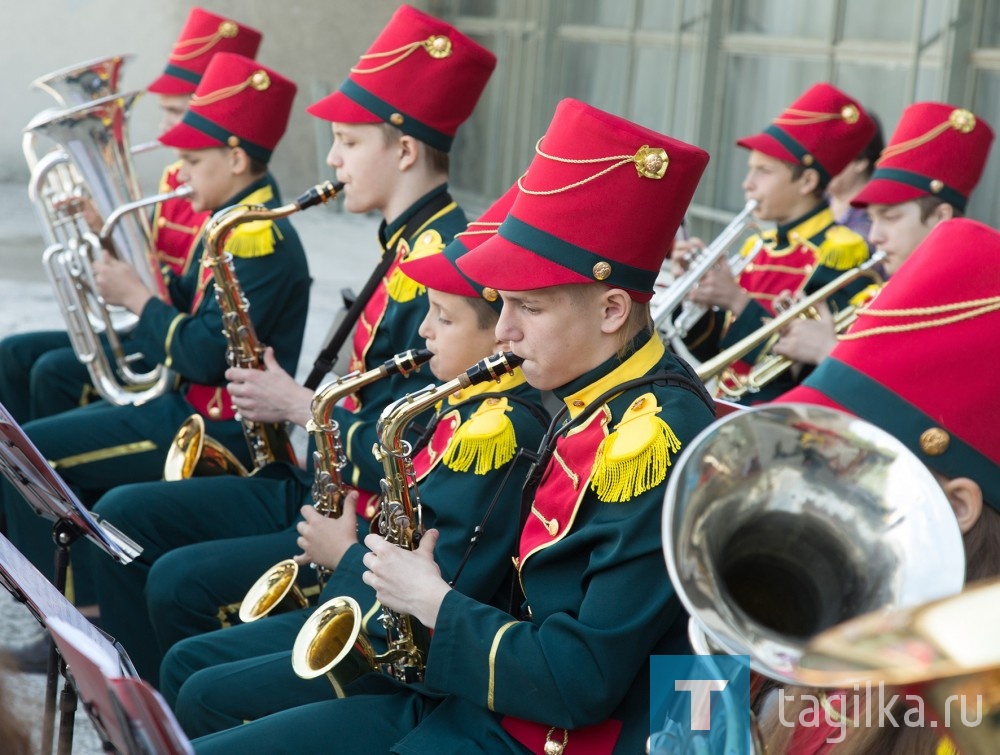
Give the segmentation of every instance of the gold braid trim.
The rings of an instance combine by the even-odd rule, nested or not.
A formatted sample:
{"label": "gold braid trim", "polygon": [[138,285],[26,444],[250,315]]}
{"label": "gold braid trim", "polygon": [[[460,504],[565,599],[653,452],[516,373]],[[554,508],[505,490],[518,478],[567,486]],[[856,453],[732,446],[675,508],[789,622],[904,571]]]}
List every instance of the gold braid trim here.
{"label": "gold braid trim", "polygon": [[1000,296],[928,307],[893,310],[865,310],[865,316],[891,318],[900,317],[929,316],[959,311],[955,314],[934,319],[928,319],[913,323],[877,326],[859,330],[853,330],[839,336],[839,340],[855,340],[866,337],[890,333],[910,332],[948,325],[1000,310]]}
{"label": "gold braid trim", "polygon": [[364,69],[356,67],[350,68],[350,73],[357,74],[371,74],[383,71],[401,62],[418,49],[424,48],[433,59],[440,59],[450,56],[452,48],[450,40],[445,35],[433,35],[423,40],[419,40],[388,51],[376,53],[368,53],[361,56],[358,62],[367,60],[397,56],[381,65],[371,68]]}
{"label": "gold braid trim", "polygon": [[[220,39],[235,37],[238,33],[238,25],[231,21],[223,21],[217,31],[211,35],[180,41],[174,45],[174,50],[171,55],[171,60],[184,61],[189,60],[200,56],[212,48]],[[202,46],[192,51],[185,53],[176,52],[178,48],[201,44]]]}

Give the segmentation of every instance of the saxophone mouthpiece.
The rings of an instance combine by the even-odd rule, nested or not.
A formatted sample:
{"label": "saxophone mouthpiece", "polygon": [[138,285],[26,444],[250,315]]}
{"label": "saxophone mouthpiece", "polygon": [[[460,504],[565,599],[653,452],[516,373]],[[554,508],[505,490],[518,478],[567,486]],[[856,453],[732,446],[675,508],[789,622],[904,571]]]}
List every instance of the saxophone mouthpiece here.
{"label": "saxophone mouthpiece", "polygon": [[426,349],[412,349],[396,355],[382,365],[382,369],[385,371],[386,375],[397,373],[406,376],[428,362],[433,357],[433,353]]}
{"label": "saxophone mouthpiece", "polygon": [[335,183],[330,181],[325,181],[308,190],[295,200],[295,204],[302,210],[308,209],[318,204],[324,204],[338,195],[345,185],[340,182]]}
{"label": "saxophone mouthpiece", "polygon": [[497,382],[505,375],[512,374],[517,367],[523,362],[523,358],[511,352],[504,352],[500,354],[495,354],[480,361],[459,378],[464,386],[476,385],[491,380]]}

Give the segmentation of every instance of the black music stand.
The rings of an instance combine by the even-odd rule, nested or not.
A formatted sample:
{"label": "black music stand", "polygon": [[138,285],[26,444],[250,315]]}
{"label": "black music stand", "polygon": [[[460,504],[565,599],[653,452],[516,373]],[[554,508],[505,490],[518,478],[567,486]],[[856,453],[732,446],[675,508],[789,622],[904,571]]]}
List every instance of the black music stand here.
{"label": "black music stand", "polygon": [[128,755],[186,755],[193,752],[190,743],[163,699],[147,682],[121,672],[117,658],[75,627],[58,618],[52,618],[49,625],[50,632],[68,668],[79,697],[107,743],[118,752]]}
{"label": "black music stand", "polygon": [[[128,563],[141,553],[141,548],[106,522],[99,522],[81,503],[45,460],[34,445],[0,403],[0,470],[36,514],[53,522],[53,538],[56,545],[54,587],[4,538],[8,550],[4,564],[12,564],[18,567],[14,575],[7,574],[4,583],[15,597],[26,602],[38,621],[46,627],[49,613],[38,609],[37,600],[44,595],[44,604],[51,608],[59,605],[51,598],[54,592],[76,617],[81,615],[64,598],[70,545],[80,537],[86,537],[113,558],[122,563]],[[59,662],[54,643],[50,650],[42,741],[43,752],[50,753],[54,735],[55,699]],[[76,703],[68,684],[63,691],[63,706]],[[68,720],[70,738],[72,731],[72,716]],[[67,720],[63,710],[63,724]],[[23,588],[30,586],[30,592]]]}

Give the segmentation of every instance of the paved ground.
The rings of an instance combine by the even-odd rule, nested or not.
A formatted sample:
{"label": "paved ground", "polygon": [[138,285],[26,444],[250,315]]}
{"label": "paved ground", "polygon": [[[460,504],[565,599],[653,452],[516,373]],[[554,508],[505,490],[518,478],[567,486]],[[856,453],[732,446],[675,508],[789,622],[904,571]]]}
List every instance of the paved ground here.
{"label": "paved ground", "polygon": [[[311,308],[298,376],[303,380],[321,346],[340,307],[340,290],[348,286],[359,290],[376,262],[378,252],[375,240],[377,220],[371,217],[358,217],[328,207],[319,207],[291,218],[308,252],[314,283],[311,298]],[[0,185],[0,337],[16,332],[64,327],[41,264],[42,239],[34,212],[23,187]],[[14,697],[10,703],[33,728],[36,744],[40,741],[45,689],[44,677],[15,674],[7,680],[6,688]],[[17,644],[32,637],[38,630],[37,623],[28,611],[0,589],[0,645]],[[72,752],[76,755],[97,755],[102,749],[93,727],[83,711],[78,711]],[[306,187],[286,187],[294,191]]]}

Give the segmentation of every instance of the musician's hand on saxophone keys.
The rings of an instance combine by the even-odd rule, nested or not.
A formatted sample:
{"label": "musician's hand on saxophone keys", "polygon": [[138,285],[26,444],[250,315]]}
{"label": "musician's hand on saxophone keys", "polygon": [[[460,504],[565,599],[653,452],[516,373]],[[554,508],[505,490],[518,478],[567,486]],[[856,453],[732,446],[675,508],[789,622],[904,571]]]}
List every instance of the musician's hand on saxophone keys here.
{"label": "musician's hand on saxophone keys", "polygon": [[244,420],[266,423],[291,422],[304,426],[311,417],[311,406],[313,391],[298,384],[292,376],[281,367],[274,354],[273,348],[266,347],[263,356],[264,369],[229,367],[224,375],[229,382],[227,389],[233,400],[234,408]]}
{"label": "musician's hand on saxophone keys", "polygon": [[415,618],[426,628],[433,629],[443,598],[452,589],[442,578],[440,569],[434,559],[434,550],[439,534],[437,529],[429,529],[423,535],[417,548],[412,551],[397,546],[374,534],[366,536],[363,544],[371,551],[362,558],[367,571],[362,574],[363,581],[375,590],[377,599],[387,608],[400,614],[406,614]]}
{"label": "musician's hand on saxophone keys", "polygon": [[304,520],[295,525],[298,532],[297,546],[302,549],[302,553],[293,558],[299,564],[323,567],[332,571],[336,569],[344,555],[351,546],[358,544],[356,508],[358,496],[357,491],[351,491],[344,499],[344,513],[338,517],[326,517],[312,505],[305,505],[300,509]]}

